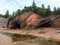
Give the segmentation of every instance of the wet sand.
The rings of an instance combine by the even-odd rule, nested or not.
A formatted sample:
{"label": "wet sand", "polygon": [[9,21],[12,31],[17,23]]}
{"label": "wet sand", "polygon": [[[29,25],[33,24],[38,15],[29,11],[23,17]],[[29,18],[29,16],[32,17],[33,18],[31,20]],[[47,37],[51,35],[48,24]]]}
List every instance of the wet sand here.
{"label": "wet sand", "polygon": [[0,45],[13,45],[12,40],[9,36],[4,35],[0,34]]}
{"label": "wet sand", "polygon": [[[5,30],[1,29],[0,28],[0,32],[4,32],[16,34],[26,34],[35,36],[40,37],[42,37],[48,39],[53,39],[60,42],[60,28],[42,28],[44,29],[32,30],[16,30],[4,29]],[[11,38],[9,36],[3,35],[0,34],[0,45],[12,45]],[[47,32],[45,33],[38,33],[42,31],[43,32]],[[20,45],[20,44],[19,43],[19,45]]]}

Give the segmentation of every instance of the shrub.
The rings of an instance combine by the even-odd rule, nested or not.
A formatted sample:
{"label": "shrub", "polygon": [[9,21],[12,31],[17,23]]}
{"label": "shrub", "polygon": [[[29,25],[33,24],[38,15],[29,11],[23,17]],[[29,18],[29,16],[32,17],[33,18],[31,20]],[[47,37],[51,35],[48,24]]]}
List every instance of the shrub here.
{"label": "shrub", "polygon": [[14,16],[9,16],[7,23],[7,29],[8,27],[8,26],[11,20],[12,20],[16,17]]}

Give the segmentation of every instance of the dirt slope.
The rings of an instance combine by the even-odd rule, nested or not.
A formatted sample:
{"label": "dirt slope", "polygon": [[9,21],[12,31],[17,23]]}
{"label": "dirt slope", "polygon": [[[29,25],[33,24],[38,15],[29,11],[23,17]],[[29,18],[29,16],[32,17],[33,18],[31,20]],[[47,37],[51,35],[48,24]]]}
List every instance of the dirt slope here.
{"label": "dirt slope", "polygon": [[5,18],[1,18],[0,16],[0,28],[5,28],[7,23],[7,19]]}

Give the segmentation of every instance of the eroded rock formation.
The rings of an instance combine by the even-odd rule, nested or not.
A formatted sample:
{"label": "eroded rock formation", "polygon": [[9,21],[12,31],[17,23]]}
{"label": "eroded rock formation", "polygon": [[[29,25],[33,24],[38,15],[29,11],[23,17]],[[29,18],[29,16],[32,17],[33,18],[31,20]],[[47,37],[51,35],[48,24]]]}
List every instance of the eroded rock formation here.
{"label": "eroded rock formation", "polygon": [[19,17],[17,16],[16,18],[11,21],[10,22],[8,26],[8,28],[13,29],[19,28],[20,30],[20,26]]}
{"label": "eroded rock formation", "polygon": [[25,26],[29,28],[30,29],[35,29],[39,24],[41,20],[40,21],[41,17],[41,16],[32,12],[26,12],[24,13],[20,16],[20,18],[21,28],[25,27]]}
{"label": "eroded rock formation", "polygon": [[[36,14],[33,12],[24,12],[23,14],[17,17],[13,20],[10,22],[9,27],[10,28],[16,28],[17,25],[18,27],[20,25],[21,28],[26,27],[28,27],[30,29],[34,28],[35,29],[39,24],[41,20],[41,16],[37,14]],[[19,18],[18,19],[18,17],[19,17]],[[18,21],[19,21],[19,22],[18,23]],[[18,24],[19,24],[19,25],[18,25]],[[16,26],[15,26],[15,25],[16,25]]]}
{"label": "eroded rock formation", "polygon": [[60,27],[60,16],[58,15],[59,16],[55,16],[55,18],[52,22],[52,27]]}
{"label": "eroded rock formation", "polygon": [[45,26],[50,27],[60,27],[60,16],[58,15],[56,16],[52,15],[54,16],[42,17],[42,16],[37,14],[33,12],[24,12],[24,13],[19,16],[18,16],[9,23],[9,27],[10,29],[14,28],[17,29],[15,28],[20,28],[27,27],[29,29],[34,29],[40,27],[47,27]]}

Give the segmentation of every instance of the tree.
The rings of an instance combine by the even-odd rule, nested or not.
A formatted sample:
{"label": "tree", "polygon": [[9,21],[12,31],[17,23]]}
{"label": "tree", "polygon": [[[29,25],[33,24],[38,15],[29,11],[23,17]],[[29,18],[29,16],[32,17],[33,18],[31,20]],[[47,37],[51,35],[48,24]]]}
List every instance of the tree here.
{"label": "tree", "polygon": [[32,9],[33,12],[35,12],[37,6],[36,5],[34,0],[33,0]]}
{"label": "tree", "polygon": [[45,16],[46,10],[44,8],[38,7],[37,6],[36,13],[42,16]]}
{"label": "tree", "polygon": [[45,8],[44,3],[43,5],[42,3],[42,8],[46,9]]}
{"label": "tree", "polygon": [[2,14],[0,14],[0,17],[3,17],[4,19],[4,15]]}
{"label": "tree", "polygon": [[53,13],[55,16],[57,14],[57,10],[55,6],[54,8]]}
{"label": "tree", "polygon": [[46,10],[46,15],[50,15],[51,13],[50,7],[49,4]]}
{"label": "tree", "polygon": [[10,15],[7,22],[7,28],[8,28],[10,21],[14,19],[14,16]]}
{"label": "tree", "polygon": [[32,6],[26,7],[26,5],[22,11],[22,13],[25,12],[32,11]]}
{"label": "tree", "polygon": [[13,10],[12,17],[15,18],[16,17],[15,12]]}
{"label": "tree", "polygon": [[15,12],[15,16],[21,15],[21,10],[19,9]]}
{"label": "tree", "polygon": [[57,15],[59,15],[60,13],[60,8],[58,7],[57,11]]}
{"label": "tree", "polygon": [[13,10],[13,12],[9,17],[7,23],[7,28],[9,25],[10,21],[11,21],[15,18],[16,18],[15,12]]}
{"label": "tree", "polygon": [[23,10],[22,11],[22,12],[26,12],[31,11],[36,12],[37,7],[34,0],[33,1],[33,2],[32,6],[27,7],[25,6]]}
{"label": "tree", "polygon": [[57,10],[55,6],[54,9],[55,12]]}
{"label": "tree", "polygon": [[9,11],[7,9],[5,16],[5,18],[8,18],[9,16]]}

